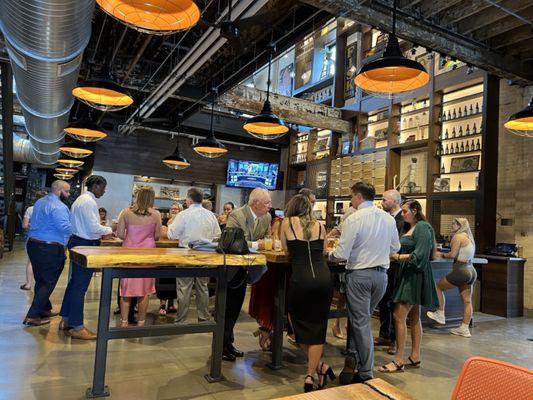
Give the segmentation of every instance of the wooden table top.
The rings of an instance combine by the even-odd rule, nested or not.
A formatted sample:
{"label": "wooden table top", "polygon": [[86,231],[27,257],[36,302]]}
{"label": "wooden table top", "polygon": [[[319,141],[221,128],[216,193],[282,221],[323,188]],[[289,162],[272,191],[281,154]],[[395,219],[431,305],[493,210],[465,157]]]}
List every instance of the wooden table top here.
{"label": "wooden table top", "polygon": [[[167,239],[159,239],[156,243],[156,247],[159,248],[177,248],[179,243],[177,240]],[[119,238],[112,238],[114,239],[109,239],[101,240],[100,243],[101,246],[106,246],[121,247],[122,245],[123,240]]]}
{"label": "wooden table top", "polygon": [[414,400],[414,397],[411,396],[381,379],[377,378],[366,382],[363,384],[355,384],[330,388],[328,389],[279,398],[274,400],[363,400]]}
{"label": "wooden table top", "polygon": [[[149,248],[149,249],[97,246],[93,247],[89,246],[79,246],[70,250],[70,256],[71,260],[87,268],[125,267],[136,268],[146,268],[164,266],[188,266],[192,267],[203,266],[215,266],[224,265],[224,255],[213,252],[198,251],[182,248]],[[266,265],[266,257],[261,254],[239,255],[232,255],[228,254],[226,257],[226,266],[240,266],[244,267],[262,265]]]}

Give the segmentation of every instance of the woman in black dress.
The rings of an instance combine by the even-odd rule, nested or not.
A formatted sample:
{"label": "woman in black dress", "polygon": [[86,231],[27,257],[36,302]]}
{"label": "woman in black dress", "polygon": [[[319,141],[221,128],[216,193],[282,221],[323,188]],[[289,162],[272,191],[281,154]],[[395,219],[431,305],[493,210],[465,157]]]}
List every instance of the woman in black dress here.
{"label": "woman in black dress", "polygon": [[326,231],[322,224],[312,217],[312,206],[308,198],[302,195],[295,195],[287,205],[281,228],[281,239],[283,247],[291,255],[292,273],[288,293],[288,309],[296,337],[296,341],[308,356],[307,374],[305,378],[304,390],[308,392],[314,389],[315,373],[318,374],[318,389],[326,387],[328,375],[331,380],[335,379],[335,375],[329,366],[321,360],[326,336],[328,317],[333,291],[333,285],[330,271],[324,257]]}

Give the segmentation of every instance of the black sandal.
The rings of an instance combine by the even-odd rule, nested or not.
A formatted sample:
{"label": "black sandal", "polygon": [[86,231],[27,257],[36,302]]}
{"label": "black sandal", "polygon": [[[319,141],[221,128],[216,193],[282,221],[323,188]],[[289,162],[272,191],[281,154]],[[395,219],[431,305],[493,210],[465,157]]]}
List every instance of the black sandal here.
{"label": "black sandal", "polygon": [[26,284],[24,284],[20,286],[20,289],[26,291],[30,291],[31,289],[31,287],[27,287]]}
{"label": "black sandal", "polygon": [[[335,380],[336,376],[333,371],[330,365],[328,368],[324,373],[322,372],[324,364],[322,361],[319,368],[317,368],[317,373],[319,377],[319,383],[317,387],[318,390],[325,388],[327,386],[328,378],[329,377],[331,381]],[[322,382],[321,384],[320,382],[320,377],[323,377]]]}
{"label": "black sandal", "polygon": [[409,363],[403,365],[407,368],[420,368],[421,366],[421,361],[414,362],[410,356],[408,358]]}
{"label": "black sandal", "polygon": [[383,365],[380,367],[378,369],[379,372],[388,373],[404,372],[405,368],[406,367],[402,364],[398,364],[394,359],[392,362],[395,368],[393,369],[391,369],[388,367],[388,363],[387,365]]}
{"label": "black sandal", "polygon": [[[307,374],[304,380],[304,391],[306,393],[314,390],[314,384],[315,380],[313,376]],[[307,378],[311,378],[311,379],[313,383],[309,383],[305,382],[306,379],[307,381]]]}

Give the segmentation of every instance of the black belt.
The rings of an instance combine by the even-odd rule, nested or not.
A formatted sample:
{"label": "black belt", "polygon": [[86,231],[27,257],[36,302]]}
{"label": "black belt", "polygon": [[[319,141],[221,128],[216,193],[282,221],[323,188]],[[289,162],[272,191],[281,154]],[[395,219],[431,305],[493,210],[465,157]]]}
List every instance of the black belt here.
{"label": "black belt", "polygon": [[100,239],[87,239],[73,234],[72,236],[71,234],[71,238],[75,238],[81,240],[89,242],[95,242],[99,243],[100,241]]}
{"label": "black belt", "polygon": [[58,242],[48,241],[44,241],[33,238],[29,238],[28,240],[34,242],[42,244],[53,245],[64,247],[65,247],[64,244]]}
{"label": "black belt", "polygon": [[374,266],[376,267],[371,267],[366,269],[371,269],[383,272],[386,272],[387,270],[388,269],[382,266]]}

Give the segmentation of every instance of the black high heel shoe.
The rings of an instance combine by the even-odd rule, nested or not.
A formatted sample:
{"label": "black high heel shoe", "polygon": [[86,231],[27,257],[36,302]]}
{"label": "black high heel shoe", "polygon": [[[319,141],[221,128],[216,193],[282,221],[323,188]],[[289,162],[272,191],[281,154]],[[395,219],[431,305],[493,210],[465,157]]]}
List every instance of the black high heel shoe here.
{"label": "black high heel shoe", "polygon": [[[318,388],[319,390],[324,388],[327,386],[328,378],[327,380],[328,376],[332,382],[333,381],[337,378],[330,366],[328,366],[328,368],[324,373],[322,372],[324,364],[324,362],[321,362],[320,366],[317,370],[317,373],[319,377],[319,383]],[[320,385],[320,377],[322,377],[322,382]]]}
{"label": "black high heel shoe", "polygon": [[[314,377],[310,375],[306,375],[305,379],[304,382],[304,392],[306,393],[314,390],[314,382],[315,381]],[[313,382],[313,383],[309,383],[305,382],[306,379],[307,381],[307,378],[311,378],[311,379]]]}

